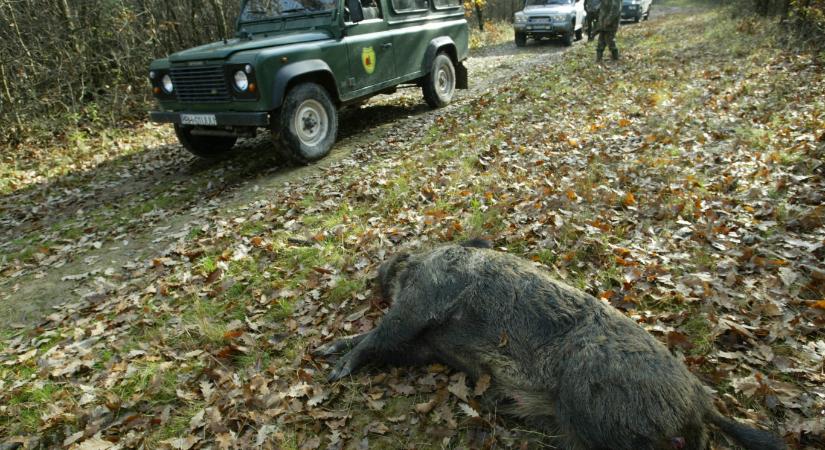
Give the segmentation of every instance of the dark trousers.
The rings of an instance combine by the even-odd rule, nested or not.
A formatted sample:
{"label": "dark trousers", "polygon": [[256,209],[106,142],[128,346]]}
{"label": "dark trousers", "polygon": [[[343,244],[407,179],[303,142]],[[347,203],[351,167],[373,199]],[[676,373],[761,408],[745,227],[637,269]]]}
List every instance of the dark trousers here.
{"label": "dark trousers", "polygon": [[585,17],[586,23],[586,30],[588,37],[588,39],[592,39],[593,36],[594,26],[595,23],[597,18],[595,14],[589,14]]}
{"label": "dark trousers", "polygon": [[611,52],[618,52],[615,40],[616,35],[618,30],[617,28],[610,27],[602,30],[599,33],[597,48],[597,54],[601,54],[606,47],[610,48]]}

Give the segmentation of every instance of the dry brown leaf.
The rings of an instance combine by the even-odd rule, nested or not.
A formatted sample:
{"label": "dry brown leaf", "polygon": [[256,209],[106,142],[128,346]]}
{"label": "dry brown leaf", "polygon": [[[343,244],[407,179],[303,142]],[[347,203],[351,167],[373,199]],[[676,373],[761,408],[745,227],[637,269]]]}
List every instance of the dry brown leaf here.
{"label": "dry brown leaf", "polygon": [[97,437],[93,437],[73,447],[74,450],[105,450],[111,448],[116,444]]}
{"label": "dry brown leaf", "polygon": [[389,383],[389,386],[396,392],[403,395],[413,395],[416,391],[414,387],[410,385],[405,384],[401,384]]}
{"label": "dry brown leaf", "polygon": [[321,440],[319,436],[313,436],[303,442],[300,446],[300,450],[313,450],[319,448],[321,444]]}
{"label": "dry brown leaf", "polygon": [[189,435],[191,436],[183,437],[173,438],[161,441],[160,443],[172,449],[177,450],[189,450],[196,444],[200,441],[199,437],[193,435]]}
{"label": "dry brown leaf", "polygon": [[464,373],[460,373],[452,383],[448,387],[448,391],[457,397],[461,400],[467,403],[470,393],[469,389],[466,383],[466,376]]}
{"label": "dry brown leaf", "polygon": [[474,389],[474,396],[480,396],[484,394],[490,386],[491,378],[489,374],[482,374],[476,382]]}
{"label": "dry brown leaf", "polygon": [[415,407],[416,412],[427,415],[426,414],[430,413],[437,404],[437,400],[434,398],[427,402],[423,403],[416,404]]}

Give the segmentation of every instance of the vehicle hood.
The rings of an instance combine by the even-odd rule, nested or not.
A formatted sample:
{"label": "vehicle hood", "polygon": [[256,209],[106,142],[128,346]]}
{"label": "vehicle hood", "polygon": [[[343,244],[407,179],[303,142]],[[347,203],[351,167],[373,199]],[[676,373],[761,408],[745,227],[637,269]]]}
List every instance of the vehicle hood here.
{"label": "vehicle hood", "polygon": [[574,5],[566,4],[568,5],[544,5],[528,6],[524,8],[523,12],[528,15],[549,14],[568,14],[574,12]]}
{"label": "vehicle hood", "polygon": [[231,55],[238,52],[306,42],[317,41],[332,38],[329,33],[315,30],[310,32],[302,31],[265,37],[263,34],[253,35],[252,39],[244,39],[236,38],[211,43],[177,52],[169,56],[170,62],[178,62],[213,59],[225,59]]}

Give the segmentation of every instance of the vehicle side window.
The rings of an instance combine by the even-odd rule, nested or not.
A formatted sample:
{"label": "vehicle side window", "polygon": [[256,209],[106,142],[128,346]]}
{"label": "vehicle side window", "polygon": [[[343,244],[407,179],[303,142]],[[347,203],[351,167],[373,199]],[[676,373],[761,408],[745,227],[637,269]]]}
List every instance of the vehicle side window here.
{"label": "vehicle side window", "polygon": [[428,9],[428,0],[391,0],[393,10],[397,12],[403,12],[420,10],[424,10]]}
{"label": "vehicle side window", "polygon": [[462,0],[434,0],[434,5],[436,9],[445,9],[454,8],[462,6]]}
{"label": "vehicle side window", "polygon": [[[380,0],[360,0],[363,12],[364,20],[379,19],[383,19],[383,13],[380,4]],[[345,7],[344,16],[346,22],[350,22],[350,16],[348,8]]]}
{"label": "vehicle side window", "polygon": [[383,18],[382,12],[380,8],[379,2],[376,0],[361,0],[362,7],[364,16],[364,20],[377,19]]}

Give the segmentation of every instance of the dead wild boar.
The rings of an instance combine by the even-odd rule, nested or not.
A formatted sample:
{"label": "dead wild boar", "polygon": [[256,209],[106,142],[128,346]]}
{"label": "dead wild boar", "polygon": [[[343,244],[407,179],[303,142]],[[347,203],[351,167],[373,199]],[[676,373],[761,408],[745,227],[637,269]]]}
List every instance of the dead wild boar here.
{"label": "dead wild boar", "polygon": [[474,240],[461,245],[449,245],[414,254],[398,254],[382,265],[378,276],[379,288],[392,305],[374,331],[325,345],[315,352],[323,356],[345,352],[328,377],[332,381],[348,376],[366,364],[420,365],[438,362],[464,372],[473,379],[489,373],[492,383],[487,393],[499,410],[521,418],[531,425],[561,436],[563,446],[572,449],[709,449],[707,424],[712,424],[747,449],[784,449],[786,444],[776,435],[729,420],[718,412],[698,379],[660,343],[632,320],[596,298],[551,279],[544,271],[523,259],[487,248],[486,241]]}

